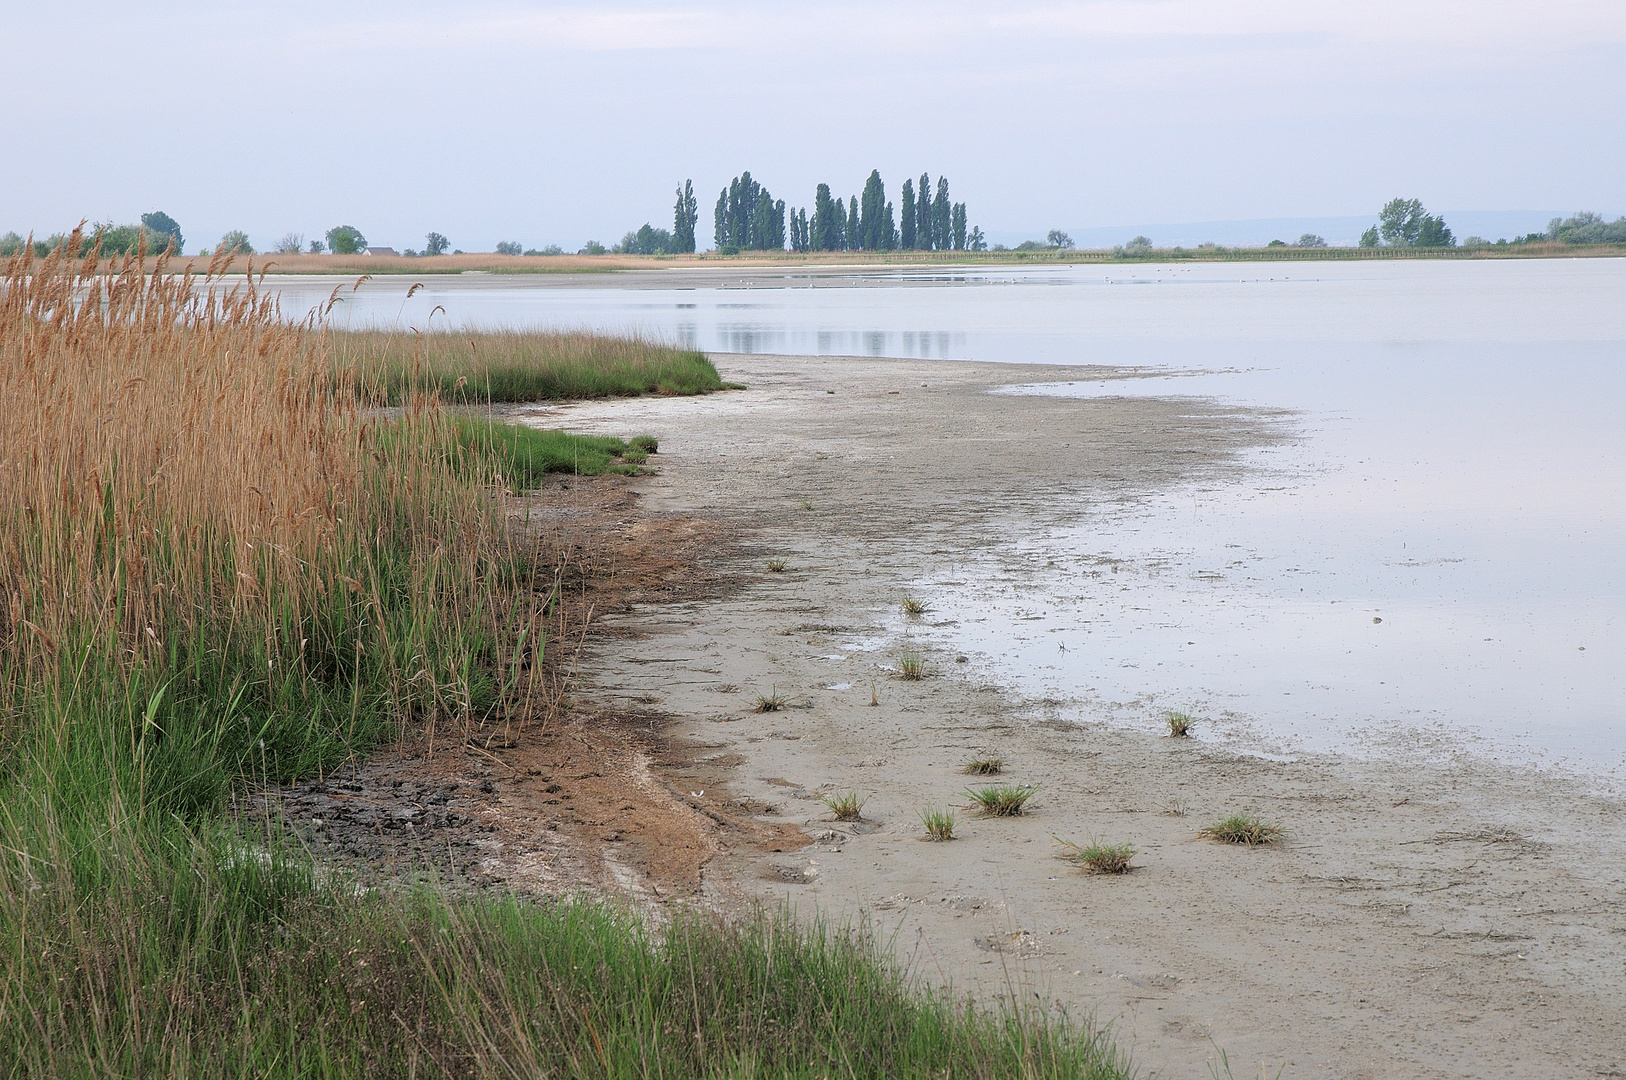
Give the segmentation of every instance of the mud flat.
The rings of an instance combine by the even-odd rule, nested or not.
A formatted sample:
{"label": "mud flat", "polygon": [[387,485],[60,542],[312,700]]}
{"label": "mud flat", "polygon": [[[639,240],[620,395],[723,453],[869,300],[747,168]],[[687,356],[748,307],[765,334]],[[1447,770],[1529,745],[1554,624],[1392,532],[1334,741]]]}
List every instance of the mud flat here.
{"label": "mud flat", "polygon": [[[1000,685],[998,658],[925,651],[926,679],[895,677],[909,627],[897,611],[905,583],[991,552],[1036,523],[1065,520],[1093,501],[1127,499],[1175,482],[1238,473],[1240,451],[1290,436],[1279,417],[1184,400],[1015,398],[986,392],[1012,382],[1097,376],[1086,370],[843,358],[718,356],[719,370],[750,389],[701,399],[638,400],[519,410],[532,423],[660,437],[660,474],[640,481],[642,515],[714,522],[738,539],[725,560],[746,584],[721,594],[639,604],[608,617],[580,655],[578,708],[657,710],[721,785],[679,792],[689,811],[750,818],[755,827],[814,839],[800,850],[722,843],[699,870],[704,894],[723,904],[787,897],[802,911],[873,919],[925,976],[982,996],[1039,992],[1111,1026],[1147,1076],[1208,1076],[1222,1048],[1236,1076],[1339,1077],[1622,1076],[1626,1058],[1626,807],[1552,773],[1504,768],[1446,748],[1394,760],[1305,755],[1283,761],[1091,723],[1062,722],[1046,701],[1024,700]],[[1006,758],[1008,781],[1041,785],[1023,817],[987,820],[965,809],[963,763],[988,753]],[[1088,876],[1060,859],[1054,838],[1133,843],[1135,870],[1123,876]],[[1286,831],[1281,845],[1246,849],[1200,838],[1199,829],[1229,812],[1254,812]],[[957,807],[957,840],[925,842],[920,811]],[[867,798],[860,823],[835,823],[821,798],[852,790]],[[779,696],[783,709],[756,712],[759,697]]]}

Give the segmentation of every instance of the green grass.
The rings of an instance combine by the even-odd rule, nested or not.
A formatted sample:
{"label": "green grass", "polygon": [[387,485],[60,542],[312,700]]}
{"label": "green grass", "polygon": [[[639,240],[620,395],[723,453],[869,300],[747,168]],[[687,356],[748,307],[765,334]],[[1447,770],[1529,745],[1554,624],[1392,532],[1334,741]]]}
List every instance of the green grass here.
{"label": "green grass", "polygon": [[865,802],[856,792],[849,792],[826,796],[822,800],[835,816],[838,821],[856,821],[860,819],[863,806]]}
{"label": "green grass", "polygon": [[1123,874],[1132,870],[1131,861],[1136,852],[1133,846],[1127,843],[1112,844],[1101,841],[1093,841],[1083,845],[1053,837],[1063,848],[1061,857],[1092,873],[1105,874]]}
{"label": "green grass", "polygon": [[977,789],[968,789],[963,793],[972,803],[980,808],[984,816],[997,817],[1019,816],[1024,813],[1025,805],[1039,788],[1039,784],[1025,785],[1013,785],[1002,783],[987,786]]}
{"label": "green grass", "polygon": [[1238,813],[1230,815],[1201,830],[1200,835],[1223,842],[1249,846],[1277,844],[1284,836],[1280,827],[1264,822],[1255,815]]}
{"label": "green grass", "polygon": [[972,775],[997,775],[1003,772],[1006,763],[1004,758],[999,756],[986,756],[972,759],[962,768],[962,772]]}
{"label": "green grass", "polygon": [[901,606],[904,613],[909,616],[916,617],[923,615],[931,611],[931,603],[906,594],[901,601]]}
{"label": "green grass", "polygon": [[909,681],[917,681],[925,678],[926,672],[925,660],[921,654],[913,650],[906,650],[899,655],[897,670],[900,677]]}
{"label": "green grass", "polygon": [[1197,718],[1185,712],[1174,710],[1169,710],[1164,713],[1170,737],[1182,738],[1189,737],[1191,727],[1197,722]]}
{"label": "green grass", "polygon": [[420,334],[376,331],[331,332],[335,366],[359,368],[363,384],[374,387],[385,404],[402,404],[413,392],[438,393],[443,401],[465,403],[508,403],[576,400],[649,395],[696,395],[729,388],[705,354],[639,339],[578,332],[518,331],[437,331]]}
{"label": "green grass", "polygon": [[955,816],[949,809],[923,811],[920,816],[929,840],[941,842],[953,839],[956,822]]}
{"label": "green grass", "polygon": [[789,697],[775,691],[767,695],[757,694],[754,701],[754,711],[758,713],[766,713],[782,711],[789,705]]}
{"label": "green grass", "polygon": [[542,430],[478,418],[460,417],[456,420],[458,444],[477,458],[494,464],[510,488],[517,491],[535,488],[547,473],[597,475],[607,473],[637,475],[644,470],[650,451],[641,448],[638,437],[628,442],[615,437],[584,435],[555,430]]}

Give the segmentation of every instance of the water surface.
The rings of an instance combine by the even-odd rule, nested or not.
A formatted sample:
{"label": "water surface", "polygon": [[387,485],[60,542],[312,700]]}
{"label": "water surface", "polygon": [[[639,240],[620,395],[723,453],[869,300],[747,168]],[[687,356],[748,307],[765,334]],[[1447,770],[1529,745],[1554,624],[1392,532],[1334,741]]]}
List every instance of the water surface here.
{"label": "water surface", "polygon": [[[1071,527],[1027,532],[977,567],[936,567],[920,583],[944,617],[914,632],[984,657],[996,673],[1063,713],[1152,726],[1163,708],[1191,709],[1213,719],[1198,732],[1269,752],[1477,747],[1505,758],[1566,763],[1606,780],[1626,759],[1626,276],[1622,259],[1046,268],[1042,270],[640,273],[605,281],[481,277],[433,278],[408,302],[406,280],[367,283],[339,311],[350,324],[585,327],[641,333],[715,352],[864,355],[1152,368],[1144,379],[1011,385],[1003,393],[1185,395],[1287,410],[1296,440],[1256,455],[1245,482],[1184,487],[1082,512]],[[333,280],[287,279],[283,306],[297,313],[328,297]]]}

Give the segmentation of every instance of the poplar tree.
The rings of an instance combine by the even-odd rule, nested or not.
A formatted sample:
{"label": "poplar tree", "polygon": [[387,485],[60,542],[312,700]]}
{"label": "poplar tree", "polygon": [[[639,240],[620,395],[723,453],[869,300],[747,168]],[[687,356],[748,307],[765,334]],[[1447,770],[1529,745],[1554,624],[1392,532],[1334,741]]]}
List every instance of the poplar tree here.
{"label": "poplar tree", "polygon": [[855,195],[850,197],[850,206],[847,220],[848,242],[848,250],[862,250],[864,246],[861,224],[860,207],[858,197]]}
{"label": "poplar tree", "polygon": [[886,206],[884,184],[877,169],[872,171],[863,188],[862,207],[862,227],[861,232],[863,247],[869,250],[883,250],[888,248],[891,229],[884,219]]}
{"label": "poplar tree", "polygon": [[967,214],[964,202],[953,204],[951,216],[952,244],[954,250],[964,250],[966,245],[967,227]]}
{"label": "poplar tree", "polygon": [[828,250],[846,250],[849,246],[849,225],[847,220],[846,205],[843,200],[835,199],[833,203],[832,236],[832,247]]}
{"label": "poplar tree", "polygon": [[920,249],[929,251],[934,249],[931,216],[930,180],[928,173],[921,173],[918,191],[916,219],[916,229],[917,245]]}
{"label": "poplar tree", "polygon": [[902,186],[900,198],[901,217],[900,228],[901,247],[907,251],[916,248],[916,211],[913,180],[906,178]]}
{"label": "poplar tree", "polygon": [[673,245],[676,253],[693,253],[696,249],[696,236],[695,231],[698,218],[698,207],[690,179],[677,192],[677,199],[674,210]]}
{"label": "poplar tree", "polygon": [[937,250],[947,250],[952,242],[951,221],[951,209],[949,199],[949,188],[947,178],[941,175],[938,179],[936,194],[931,211],[933,247]]}
{"label": "poplar tree", "polygon": [[831,198],[829,185],[821,183],[817,186],[814,202],[813,216],[809,228],[809,248],[818,251],[836,251],[840,244],[841,230],[836,220],[840,202]]}

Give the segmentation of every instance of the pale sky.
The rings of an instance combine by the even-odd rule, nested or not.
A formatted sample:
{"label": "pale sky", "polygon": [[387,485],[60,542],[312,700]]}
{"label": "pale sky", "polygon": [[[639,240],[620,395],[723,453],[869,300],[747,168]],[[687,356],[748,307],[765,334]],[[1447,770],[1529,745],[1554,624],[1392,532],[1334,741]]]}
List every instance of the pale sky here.
{"label": "pale sky", "polygon": [[809,205],[817,182],[849,195],[878,167],[893,200],[904,177],[945,173],[973,221],[995,236],[1122,224],[1367,214],[1398,194],[1437,210],[1589,209],[1626,214],[1626,3],[1621,0],[1125,0],[983,3],[686,3],[364,2],[39,4],[0,0],[5,62],[0,119],[0,230],[55,232],[83,218],[124,221],[161,208],[181,222],[190,250],[241,227],[262,249],[288,230],[316,236],[335,224],[355,224],[373,243],[416,248],[431,228],[466,250],[489,250],[498,239],[576,248],[591,238],[610,243],[645,221],[669,228],[675,186],[694,179],[706,247],[717,190],[744,168],[792,206]]}

